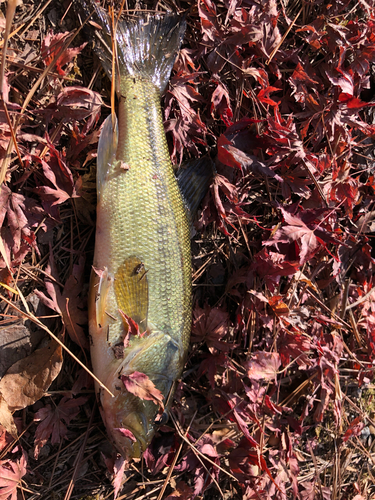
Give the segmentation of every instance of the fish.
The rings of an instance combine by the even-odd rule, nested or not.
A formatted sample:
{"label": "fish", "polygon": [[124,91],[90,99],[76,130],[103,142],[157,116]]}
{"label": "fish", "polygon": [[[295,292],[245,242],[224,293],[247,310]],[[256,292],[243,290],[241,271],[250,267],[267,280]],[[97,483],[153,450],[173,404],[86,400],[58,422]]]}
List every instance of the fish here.
{"label": "fish", "polygon": [[[118,21],[116,29],[116,74],[112,76],[112,22],[104,11],[95,5],[96,14],[102,27],[98,52],[103,65],[109,75],[115,79],[118,99],[118,117],[109,116],[104,123],[98,145],[97,172],[97,215],[95,249],[89,296],[89,327],[91,359],[94,373],[109,391],[95,384],[99,408],[109,436],[117,449],[127,460],[140,457],[150,443],[164,412],[168,412],[173,398],[173,393],[185,363],[189,344],[192,312],[192,285],[189,202],[183,195],[184,184],[194,212],[209,175],[202,174],[199,162],[190,169],[191,175],[182,172],[180,186],[171,162],[164,129],[160,98],[168,83],[176,56],[183,40],[186,24],[184,17],[176,13],[146,14]],[[142,385],[145,378],[151,390],[147,398],[128,390],[125,381],[134,380]]]}

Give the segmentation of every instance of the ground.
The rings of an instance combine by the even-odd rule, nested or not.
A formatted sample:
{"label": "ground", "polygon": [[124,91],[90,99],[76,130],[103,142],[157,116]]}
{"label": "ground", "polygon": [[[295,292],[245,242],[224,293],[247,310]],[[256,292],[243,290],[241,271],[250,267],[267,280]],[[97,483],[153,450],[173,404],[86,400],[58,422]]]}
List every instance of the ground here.
{"label": "ground", "polygon": [[[94,20],[69,0],[38,2],[25,0],[9,18],[12,1],[2,5],[2,48],[7,27],[10,31],[2,82],[0,121],[0,283],[1,287],[0,432],[0,500],[37,499],[152,499],[234,499],[369,500],[375,497],[375,391],[374,380],[375,358],[374,162],[375,26],[374,1],[254,1],[250,0],[138,2],[136,8],[185,11],[188,29],[169,86],[162,98],[165,125],[172,161],[177,167],[187,159],[209,155],[217,171],[196,218],[192,243],[194,303],[191,347],[167,425],[162,425],[142,460],[130,463],[126,472],[108,440],[95,402],[88,349],[87,294],[94,246],[96,153],[101,124],[111,109],[111,85],[94,50]],[[115,2],[116,11],[136,6]]]}

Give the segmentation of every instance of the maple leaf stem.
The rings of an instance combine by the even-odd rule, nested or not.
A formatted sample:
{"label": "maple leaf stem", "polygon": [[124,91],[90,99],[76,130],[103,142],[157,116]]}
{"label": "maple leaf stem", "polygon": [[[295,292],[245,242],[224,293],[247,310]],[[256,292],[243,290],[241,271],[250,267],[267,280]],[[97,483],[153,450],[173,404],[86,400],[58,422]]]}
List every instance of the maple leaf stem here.
{"label": "maple leaf stem", "polygon": [[[99,385],[113,397],[114,397],[113,393],[95,376],[91,370],[70,351],[61,340],[50,331],[48,327],[41,322],[38,318],[31,313],[24,312],[20,309],[13,303],[4,296],[0,294],[0,299],[3,300],[21,314],[21,315],[26,317],[48,333],[77,363],[96,381]],[[21,298],[22,296],[21,292],[18,290]],[[24,296],[23,299],[24,302]]]}

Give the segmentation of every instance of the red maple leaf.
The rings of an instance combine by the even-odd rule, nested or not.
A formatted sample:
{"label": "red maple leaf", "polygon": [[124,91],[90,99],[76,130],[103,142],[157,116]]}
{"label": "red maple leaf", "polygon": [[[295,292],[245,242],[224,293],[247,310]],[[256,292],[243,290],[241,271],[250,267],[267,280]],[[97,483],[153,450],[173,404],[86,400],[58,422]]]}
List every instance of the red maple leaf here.
{"label": "red maple leaf", "polygon": [[114,428],[114,430],[119,432],[124,436],[130,439],[131,441],[136,442],[137,440],[134,435],[129,429],[123,428]]}
{"label": "red maple leaf", "polygon": [[304,223],[300,215],[293,215],[281,208],[285,221],[287,224],[276,231],[274,235],[270,240],[264,241],[264,245],[271,245],[275,244],[297,242],[299,246],[299,256],[300,264],[303,264],[313,256],[321,246],[322,240],[316,236],[315,228],[311,229],[308,225]]}
{"label": "red maple leaf", "polygon": [[221,41],[222,37],[217,14],[215,2],[213,2],[210,0],[200,0],[198,3],[198,10],[201,22],[202,31],[204,35],[202,39],[209,43]]}
{"label": "red maple leaf", "polygon": [[49,146],[50,155],[48,161],[46,161],[38,156],[32,155],[31,158],[42,165],[43,173],[46,180],[48,181],[46,185],[38,186],[34,191],[39,194],[47,211],[50,212],[51,208],[66,201],[68,198],[75,198],[79,196],[78,191],[79,183],[74,182],[71,171],[65,161],[65,154],[61,153],[50,143]]}
{"label": "red maple leaf", "polygon": [[215,82],[217,86],[213,93],[211,97],[211,115],[213,116],[215,111],[218,113],[225,124],[228,127],[232,125],[232,121],[231,120],[233,116],[232,108],[231,107],[229,94],[227,88],[223,84],[219,82]]}
{"label": "red maple leaf", "polygon": [[276,484],[267,465],[266,461],[259,451],[254,449],[254,445],[245,437],[243,437],[236,449],[231,452],[228,457],[231,470],[240,481],[244,481],[249,477],[255,474],[252,466],[256,465],[262,470],[266,472],[268,476],[280,492],[279,488]]}
{"label": "red maple leaf", "polygon": [[344,443],[350,439],[350,438],[355,437],[360,435],[365,425],[365,424],[362,417],[360,416],[354,419],[350,424],[345,433],[342,439]]}
{"label": "red maple leaf", "polygon": [[85,135],[97,123],[101,113],[101,109],[103,102],[100,94],[87,88],[74,86],[65,88],[62,91],[58,96],[56,102],[56,109],[53,114],[54,117],[60,120],[71,121],[73,120],[78,121],[88,119],[84,127],[83,131]]}
{"label": "red maple leaf", "polygon": [[278,353],[264,352],[261,351],[253,353],[251,360],[246,364],[247,371],[247,375],[251,381],[251,379],[258,381],[276,381],[277,373],[281,363],[280,357]]}
{"label": "red maple leaf", "polygon": [[280,89],[275,87],[269,86],[266,88],[264,88],[260,90],[257,96],[259,100],[263,103],[276,107],[278,106],[278,102],[272,100],[269,96],[271,92],[279,92],[283,89]]}
{"label": "red maple leaf", "polygon": [[47,66],[51,63],[55,56],[61,53],[56,62],[56,69],[60,76],[65,76],[66,72],[61,68],[64,66],[80,53],[87,44],[87,41],[80,46],[75,48],[67,48],[61,52],[64,44],[70,34],[69,32],[54,34],[50,30],[42,42],[41,54],[45,64]]}
{"label": "red maple leaf", "polygon": [[251,267],[251,271],[255,271],[257,275],[264,279],[267,285],[272,292],[274,291],[276,286],[279,282],[281,276],[290,276],[295,274],[299,268],[299,262],[292,262],[287,260],[284,255],[274,252],[268,252],[266,248],[264,248],[254,256],[254,262]]}
{"label": "red maple leaf", "polygon": [[174,97],[177,100],[183,117],[188,118],[196,113],[191,106],[192,103],[201,102],[204,100],[201,94],[192,86],[197,84],[195,81],[201,73],[196,72],[194,73],[189,73],[185,74],[181,73],[176,74],[170,81],[170,87],[168,91],[168,95],[165,106],[165,119],[169,117]]}
{"label": "red maple leaf", "polygon": [[175,111],[176,118],[170,119],[165,122],[165,132],[172,132],[173,148],[171,154],[171,158],[174,164],[178,163],[178,154],[182,160],[185,147],[193,156],[198,156],[198,150],[195,143],[206,145],[205,135],[207,131],[206,126],[197,114],[195,113],[188,116],[183,116],[181,112]]}
{"label": "red maple leaf", "polygon": [[167,427],[163,429],[160,427],[158,433],[144,453],[143,456],[147,466],[153,475],[156,474],[166,467],[169,467],[172,463],[179,444],[176,434],[174,432],[170,432],[171,428]]}
{"label": "red maple leaf", "polygon": [[16,265],[20,264],[29,251],[33,248],[39,256],[39,250],[36,242],[36,238],[32,228],[37,226],[42,223],[45,213],[43,209],[37,205],[36,201],[26,197],[19,193],[12,192],[10,188],[3,184],[0,190],[0,221],[1,235],[3,239],[6,252],[7,252],[8,261]]}
{"label": "red maple leaf", "polygon": [[205,342],[212,353],[213,353],[217,350],[224,351],[229,351],[234,345],[222,340],[228,334],[229,318],[228,313],[219,307],[211,308],[206,304],[203,309],[198,306],[196,306],[193,312],[192,342]]}
{"label": "red maple leaf", "polygon": [[195,495],[192,489],[183,481],[179,481],[176,485],[176,489],[169,495],[164,499],[166,500],[190,500],[195,497]]}
{"label": "red maple leaf", "polygon": [[[83,300],[80,295],[82,291],[84,267],[85,261],[84,256],[80,257],[79,262],[73,266],[73,271],[66,281],[63,291],[60,291],[59,278],[59,274],[54,259],[52,250],[51,248],[49,264],[46,269],[45,287],[49,297],[43,292],[39,290],[34,291],[47,307],[62,315],[63,323],[71,339],[82,348],[88,349],[88,340],[82,326],[87,323],[87,315],[84,309]],[[52,276],[49,279],[48,275]]]}
{"label": "red maple leaf", "polygon": [[160,390],[157,389],[152,381],[146,374],[139,372],[135,371],[128,375],[122,375],[121,379],[127,391],[143,400],[147,400],[152,401],[162,409],[164,409],[163,401],[164,397]]}
{"label": "red maple leaf", "polygon": [[80,406],[84,404],[88,399],[84,397],[80,397],[75,399],[63,397],[57,407],[52,408],[50,404],[38,410],[34,417],[34,421],[39,422],[35,435],[35,444],[34,457],[38,458],[40,450],[51,436],[51,444],[59,444],[65,437],[67,433],[67,425],[69,425],[70,421],[77,416],[80,410]]}
{"label": "red maple leaf", "polygon": [[114,495],[114,500],[116,499],[119,492],[121,488],[125,469],[127,465],[128,462],[121,456],[119,456],[115,461],[113,467],[113,476],[112,481],[113,479]]}
{"label": "red maple leaf", "polygon": [[21,458],[17,461],[7,460],[0,461],[0,500],[17,500],[17,489],[20,485],[22,477],[26,474],[27,458],[27,454],[23,451]]}

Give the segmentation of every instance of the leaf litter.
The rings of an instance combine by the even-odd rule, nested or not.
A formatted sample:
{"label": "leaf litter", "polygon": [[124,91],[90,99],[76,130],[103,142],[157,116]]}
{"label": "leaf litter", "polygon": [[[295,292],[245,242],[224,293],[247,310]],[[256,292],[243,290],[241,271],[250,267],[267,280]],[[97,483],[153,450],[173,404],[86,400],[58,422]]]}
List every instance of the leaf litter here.
{"label": "leaf litter", "polygon": [[[69,3],[25,1],[17,7],[9,36],[2,95],[8,111],[0,111],[0,153],[2,184],[0,194],[0,246],[1,324],[7,352],[22,350],[19,358],[10,357],[0,382],[0,499],[101,498],[174,498],[370,499],[375,495],[374,463],[375,411],[374,362],[375,358],[374,229],[375,35],[374,2],[253,2],[248,0],[179,2],[179,7],[187,12],[187,33],[163,102],[165,125],[173,163],[209,154],[215,162],[216,173],[198,214],[193,241],[194,304],[191,346],[186,366],[176,391],[169,422],[161,417],[159,430],[140,463],[126,464],[112,449],[95,406],[92,379],[77,363],[88,366],[87,291],[94,244],[95,196],[95,160],[100,127],[110,107],[111,87],[93,50],[90,29],[80,30],[80,19]],[[122,380],[128,390],[163,407],[164,402],[144,374],[134,373]],[[62,353],[62,347],[47,335],[46,329],[58,337],[75,357]],[[158,10],[174,9],[174,4],[168,0],[156,4]],[[30,296],[37,297],[44,308],[31,308]],[[143,1],[137,7],[154,9],[155,3]],[[13,126],[17,149],[10,143]]]}

